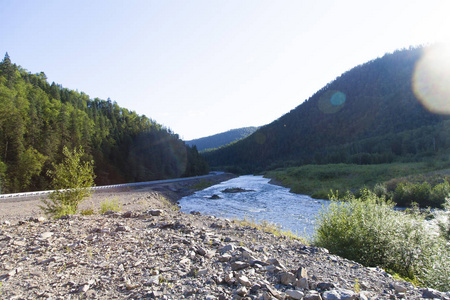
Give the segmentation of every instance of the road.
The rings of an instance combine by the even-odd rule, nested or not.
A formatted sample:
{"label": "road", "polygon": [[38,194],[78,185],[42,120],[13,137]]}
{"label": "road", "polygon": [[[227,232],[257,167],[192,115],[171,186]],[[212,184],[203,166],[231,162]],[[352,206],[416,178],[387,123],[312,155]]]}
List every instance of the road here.
{"label": "road", "polygon": [[[140,187],[156,185],[172,183],[179,182],[184,182],[193,180],[204,179],[225,174],[224,172],[211,172],[207,175],[192,177],[188,177],[172,179],[152,181],[132,183],[122,184],[109,185],[105,186],[96,186],[91,188],[95,191],[120,189],[134,187]],[[46,194],[50,194],[54,190],[49,190],[47,191],[38,191],[32,192],[18,193],[6,194],[0,195],[0,203],[25,201],[30,198],[38,197]]]}

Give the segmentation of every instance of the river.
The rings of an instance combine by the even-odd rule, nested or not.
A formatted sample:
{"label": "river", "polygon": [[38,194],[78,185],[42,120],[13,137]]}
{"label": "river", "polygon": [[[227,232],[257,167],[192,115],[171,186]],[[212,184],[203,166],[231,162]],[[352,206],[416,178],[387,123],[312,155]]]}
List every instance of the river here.
{"label": "river", "polygon": [[[181,207],[181,211],[186,212],[197,211],[204,215],[210,215],[218,217],[233,219],[244,219],[256,221],[258,223],[264,220],[277,225],[283,230],[289,230],[299,236],[308,237],[312,236],[314,232],[315,217],[321,208],[328,205],[329,201],[313,199],[309,196],[290,193],[289,189],[275,185],[269,183],[270,179],[266,179],[261,176],[246,175],[235,178],[210,187],[189,196],[184,197],[178,202]],[[228,188],[241,188],[249,191],[237,193],[223,193],[222,191]],[[222,199],[210,199],[211,195],[217,195]]]}

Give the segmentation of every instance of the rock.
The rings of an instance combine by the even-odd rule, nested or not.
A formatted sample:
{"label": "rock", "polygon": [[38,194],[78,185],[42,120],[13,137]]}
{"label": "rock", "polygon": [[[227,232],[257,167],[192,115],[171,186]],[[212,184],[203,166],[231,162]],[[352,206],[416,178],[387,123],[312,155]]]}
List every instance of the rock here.
{"label": "rock", "polygon": [[138,286],[139,288],[139,284],[135,283],[128,282],[127,284],[126,282],[126,286],[125,284],[127,290],[132,290],[137,288]]}
{"label": "rock", "polygon": [[394,283],[394,285],[393,286],[396,293],[405,293],[407,290],[408,289],[404,286],[398,283]]}
{"label": "rock", "polygon": [[444,293],[438,291],[434,289],[428,288],[424,288],[426,289],[422,289],[422,297],[428,299],[432,299],[437,298],[444,299]]}
{"label": "rock", "polygon": [[246,268],[249,267],[249,264],[245,262],[240,261],[236,261],[231,263],[231,267],[233,271],[241,270]]}
{"label": "rock", "polygon": [[312,290],[309,290],[304,297],[303,300],[322,300],[322,298],[320,294],[316,291]]}
{"label": "rock", "polygon": [[154,209],[156,210],[151,210],[147,211],[147,213],[153,216],[161,216],[163,214],[163,210],[159,209]]}
{"label": "rock", "polygon": [[206,268],[202,268],[204,269],[199,269],[197,275],[198,276],[204,276],[208,274],[208,269]]}
{"label": "rock", "polygon": [[294,286],[297,288],[305,289],[309,289],[308,279],[306,278],[301,278],[301,279],[294,282]]}
{"label": "rock", "polygon": [[224,281],[229,284],[233,281],[234,277],[233,273],[229,272],[231,273],[226,273],[224,277]]}
{"label": "rock", "polygon": [[229,244],[225,246],[220,249],[220,253],[232,252],[236,249],[234,245],[233,244]]}
{"label": "rock", "polygon": [[115,231],[118,232],[130,232],[131,230],[131,228],[127,226],[118,226]]}
{"label": "rock", "polygon": [[335,287],[336,286],[332,283],[331,283],[322,282],[317,284],[317,288],[322,291],[327,291]]}
{"label": "rock", "polygon": [[289,272],[284,272],[280,274],[280,282],[285,285],[289,285],[293,283],[296,279],[295,275]]}
{"label": "rock", "polygon": [[351,300],[356,299],[357,295],[352,291],[343,289],[335,289],[333,290],[324,292],[322,295],[322,299],[325,300]]}
{"label": "rock", "polygon": [[242,275],[237,278],[239,283],[244,286],[247,287],[251,287],[251,284],[247,276],[243,275]]}
{"label": "rock", "polygon": [[196,252],[200,255],[203,256],[205,256],[207,252],[208,251],[201,247],[199,248],[198,248]]}
{"label": "rock", "polygon": [[303,298],[304,297],[304,293],[300,292],[302,291],[295,290],[289,289],[291,290],[286,290],[285,293],[290,297],[293,299],[295,299],[299,300]]}
{"label": "rock", "polygon": [[79,293],[83,293],[88,291],[90,287],[90,285],[88,284],[84,284],[80,286],[79,285],[78,291]]}
{"label": "rock", "polygon": [[220,192],[225,193],[233,193],[250,192],[254,192],[254,190],[250,190],[239,188],[228,188],[223,190]]}
{"label": "rock", "polygon": [[242,297],[246,296],[248,293],[248,291],[246,287],[244,286],[241,287],[236,290],[236,294]]}
{"label": "rock", "polygon": [[307,280],[308,276],[308,273],[306,268],[302,267],[300,267],[297,271],[297,278],[299,279],[306,278]]}
{"label": "rock", "polygon": [[216,199],[221,199],[221,197],[215,194],[211,196],[207,199],[215,200]]}
{"label": "rock", "polygon": [[276,298],[271,294],[268,292],[264,292],[262,298],[262,300],[275,300],[278,298]]}
{"label": "rock", "polygon": [[133,212],[131,211],[127,211],[125,212],[120,216],[123,218],[131,218],[133,216]]}
{"label": "rock", "polygon": [[221,256],[219,256],[218,260],[221,262],[226,262],[231,261],[229,260],[233,257],[230,254],[226,253],[222,254]]}
{"label": "rock", "polygon": [[145,284],[147,286],[154,285],[158,285],[160,282],[160,276],[158,275],[154,275],[150,277]]}

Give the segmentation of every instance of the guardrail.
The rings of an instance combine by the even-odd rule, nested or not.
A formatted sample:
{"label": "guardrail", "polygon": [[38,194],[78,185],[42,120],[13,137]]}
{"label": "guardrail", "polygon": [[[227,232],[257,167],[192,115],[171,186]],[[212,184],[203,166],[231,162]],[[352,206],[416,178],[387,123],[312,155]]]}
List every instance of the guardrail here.
{"label": "guardrail", "polygon": [[[115,188],[132,187],[150,185],[158,184],[169,183],[188,180],[205,178],[217,175],[223,174],[225,172],[211,172],[210,174],[206,175],[191,177],[180,178],[163,180],[152,181],[132,183],[120,184],[111,185],[103,186],[99,186],[91,187],[92,190],[97,190]],[[47,191],[38,191],[32,192],[16,193],[6,194],[0,195],[0,199],[11,198],[16,198],[34,196],[49,194],[55,190],[49,190]]]}

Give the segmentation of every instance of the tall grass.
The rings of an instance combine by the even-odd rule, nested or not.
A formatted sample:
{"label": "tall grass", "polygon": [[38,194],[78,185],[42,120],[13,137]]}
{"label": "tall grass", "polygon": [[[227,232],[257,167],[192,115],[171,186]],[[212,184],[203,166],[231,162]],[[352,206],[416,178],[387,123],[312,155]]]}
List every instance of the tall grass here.
{"label": "tall grass", "polygon": [[442,290],[450,290],[450,248],[445,237],[437,232],[433,234],[426,225],[425,219],[416,208],[405,212],[394,210],[394,203],[383,198],[370,191],[364,190],[359,198],[349,194],[342,201],[338,201],[337,196],[332,196],[333,202],[319,213],[314,241],[315,245],[326,248],[331,252],[346,258],[357,261],[367,266],[379,266],[416,281],[421,284]]}

